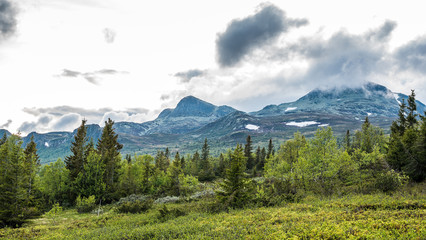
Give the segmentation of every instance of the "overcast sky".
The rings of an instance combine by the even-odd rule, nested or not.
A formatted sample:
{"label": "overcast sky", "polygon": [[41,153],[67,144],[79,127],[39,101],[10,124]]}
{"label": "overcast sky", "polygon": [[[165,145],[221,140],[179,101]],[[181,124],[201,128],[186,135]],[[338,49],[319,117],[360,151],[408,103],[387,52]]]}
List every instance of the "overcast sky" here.
{"label": "overcast sky", "polygon": [[242,111],[256,111],[269,104],[277,104],[296,100],[314,88],[341,86],[359,86],[368,80],[384,85],[396,92],[408,93],[415,88],[419,100],[426,102],[426,15],[421,1],[359,1],[258,1],[254,0],[212,1],[186,0],[172,1],[98,0],[0,0],[0,63],[1,101],[0,128],[22,133],[73,130],[86,118],[89,123],[101,123],[109,117],[116,121],[142,122],[154,119],[163,108],[175,106],[182,97],[192,95],[217,105],[229,105]]}

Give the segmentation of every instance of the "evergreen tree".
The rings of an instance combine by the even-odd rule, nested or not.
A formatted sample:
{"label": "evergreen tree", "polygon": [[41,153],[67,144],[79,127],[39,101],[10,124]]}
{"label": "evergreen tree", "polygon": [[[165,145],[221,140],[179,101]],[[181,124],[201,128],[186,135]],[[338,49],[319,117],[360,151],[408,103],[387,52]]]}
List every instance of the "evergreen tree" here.
{"label": "evergreen tree", "polygon": [[344,149],[349,153],[351,153],[351,140],[350,131],[348,130],[347,129],[346,134],[344,140]]}
{"label": "evergreen tree", "polygon": [[5,131],[3,135],[3,136],[0,140],[0,146],[4,144],[5,143],[7,139],[7,135]]}
{"label": "evergreen tree", "polygon": [[274,146],[272,142],[272,139],[269,140],[267,155],[266,154],[266,158],[271,158],[274,154]]}
{"label": "evergreen tree", "polygon": [[406,111],[407,107],[405,103],[405,99],[402,99],[402,104],[401,102],[400,107],[398,113],[398,119],[395,123],[395,132],[397,132],[399,136],[402,136],[404,133],[407,126],[407,122],[406,115],[407,115]]}
{"label": "evergreen tree", "polygon": [[71,181],[74,182],[78,175],[83,169],[85,160],[85,149],[87,141],[86,135],[87,131],[87,127],[85,125],[87,121],[87,120],[83,119],[81,124],[79,128],[78,127],[77,132],[74,137],[74,141],[71,144],[71,155],[66,157],[65,156],[65,161],[66,167],[69,171]]}
{"label": "evergreen tree", "polygon": [[117,190],[117,185],[119,180],[120,164],[121,159],[119,151],[122,149],[123,145],[118,142],[118,136],[115,132],[113,127],[114,121],[108,118],[108,121],[105,121],[105,125],[103,129],[101,138],[98,141],[97,148],[97,152],[101,157],[102,163],[105,165],[104,180],[105,185],[106,183],[105,198],[106,201],[110,201],[117,198],[115,195]]}
{"label": "evergreen tree", "polygon": [[421,182],[425,180],[426,178],[426,113],[425,111],[425,116],[421,116],[422,121],[420,126],[419,133],[416,145],[416,156],[415,161],[412,161],[408,163],[407,169],[409,174],[412,178],[413,180],[417,182]]}
{"label": "evergreen tree", "polygon": [[[77,191],[78,196],[84,197],[95,196],[96,199],[101,199],[104,194],[106,187],[104,180],[105,165],[102,161],[101,156],[94,151],[91,151],[88,155],[87,159],[82,171],[78,174],[75,185],[77,186],[78,192]],[[127,190],[129,189],[123,188]]]}
{"label": "evergreen tree", "polygon": [[217,175],[220,177],[224,177],[225,175],[226,164],[225,161],[223,154],[221,153],[219,157],[219,161],[217,171]]}
{"label": "evergreen tree", "polygon": [[416,108],[415,95],[414,90],[411,90],[411,94],[409,96],[407,101],[408,105],[407,107],[408,113],[407,118],[406,116],[407,126],[408,128],[412,128],[416,125],[417,121],[416,116],[417,118],[418,114],[416,114],[417,106]]}
{"label": "evergreen tree", "polygon": [[206,138],[203,145],[201,155],[200,164],[198,170],[199,168],[199,172],[198,177],[200,181],[207,181],[212,180],[214,176],[212,166],[211,166],[209,158],[210,158],[208,140],[207,142],[207,138]]}
{"label": "evergreen tree", "polygon": [[260,162],[258,162],[257,167],[258,170],[263,171],[264,169],[264,168],[266,161],[266,156],[267,156],[265,147],[264,147],[261,149]]}
{"label": "evergreen tree", "polygon": [[180,195],[181,191],[181,185],[179,180],[179,176],[184,173],[181,167],[180,156],[178,152],[177,152],[170,168],[169,169],[169,174],[168,172],[171,181],[170,182],[171,186],[170,187],[170,193],[175,196],[176,196]]}
{"label": "evergreen tree", "polygon": [[24,175],[24,180],[26,187],[26,194],[27,194],[26,198],[28,205],[31,205],[35,199],[35,194],[34,190],[35,182],[36,175],[40,166],[40,161],[39,157],[37,153],[37,146],[35,142],[34,141],[34,135],[32,135],[30,139],[30,141],[27,145],[24,151],[25,156],[25,160],[23,165]]}
{"label": "evergreen tree", "polygon": [[245,172],[246,164],[243,149],[239,144],[231,155],[230,163],[229,164],[229,168],[227,168],[225,178],[221,185],[222,190],[217,192],[218,200],[223,204],[228,207],[234,208],[238,208],[242,207],[248,203],[250,199],[251,183],[250,179],[248,179]]}
{"label": "evergreen tree", "polygon": [[252,151],[253,149],[252,144],[251,137],[249,134],[246,139],[246,142],[244,150],[244,155],[246,158],[247,170],[249,170],[253,169],[254,165],[254,159],[252,155]]}
{"label": "evergreen tree", "polygon": [[167,172],[168,166],[169,168],[169,163],[167,158],[166,157],[165,153],[162,151],[158,150],[155,159],[155,165],[156,169],[158,169],[164,172]]}
{"label": "evergreen tree", "polygon": [[26,174],[23,167],[24,163],[26,157],[21,146],[22,142],[19,136],[15,135],[11,135],[0,147],[0,193],[0,226],[8,225],[13,226],[19,225],[23,223],[25,219],[29,217],[28,207],[28,201],[25,200],[28,196],[27,192],[28,188],[25,178]]}

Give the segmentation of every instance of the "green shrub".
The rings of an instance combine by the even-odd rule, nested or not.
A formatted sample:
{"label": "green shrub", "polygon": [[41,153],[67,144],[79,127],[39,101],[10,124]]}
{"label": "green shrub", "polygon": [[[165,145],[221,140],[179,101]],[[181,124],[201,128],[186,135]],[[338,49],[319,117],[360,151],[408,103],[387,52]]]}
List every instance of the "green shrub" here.
{"label": "green shrub", "polygon": [[169,210],[165,204],[164,204],[162,208],[159,209],[159,214],[160,212],[159,219],[163,221],[164,221],[175,218],[186,215],[186,213],[180,209],[178,208],[176,208]]}
{"label": "green shrub", "polygon": [[378,189],[384,192],[391,192],[396,190],[403,186],[408,182],[408,178],[406,175],[398,173],[393,170],[391,170],[384,173],[381,173],[377,179],[376,182],[377,189]]}
{"label": "green shrub", "polygon": [[127,197],[119,199],[121,200],[117,203],[117,208],[116,208],[119,213],[139,213],[144,212],[152,208],[153,202],[153,200],[148,198],[143,195],[139,195],[133,194]]}
{"label": "green shrub", "polygon": [[94,210],[96,206],[95,201],[96,203],[95,196],[91,195],[93,196],[86,197],[81,198],[79,195],[76,201],[77,212],[80,213],[86,213],[90,212]]}

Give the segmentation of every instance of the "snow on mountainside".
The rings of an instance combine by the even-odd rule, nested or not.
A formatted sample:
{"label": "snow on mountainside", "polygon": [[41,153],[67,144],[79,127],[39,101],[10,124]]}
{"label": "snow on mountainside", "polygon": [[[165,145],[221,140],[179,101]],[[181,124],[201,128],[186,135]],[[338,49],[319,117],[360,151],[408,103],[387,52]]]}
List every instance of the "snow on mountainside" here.
{"label": "snow on mountainside", "polygon": [[[325,90],[316,89],[294,102],[277,105],[270,105],[259,111],[250,113],[255,116],[274,116],[288,114],[293,114],[299,112],[323,112],[331,114],[348,115],[362,119],[366,116],[374,116],[395,117],[398,111],[400,102],[409,96],[399,93],[394,93],[385,87],[381,85],[370,82],[359,88],[336,88]],[[426,109],[423,103],[417,101],[418,112],[423,113]]]}
{"label": "snow on mountainside", "polygon": [[[158,149],[169,147],[173,151],[179,151],[179,153],[192,153],[199,149],[204,139],[208,138],[212,152],[223,150],[245,141],[247,135],[251,135],[253,143],[264,145],[272,138],[277,144],[292,137],[295,131],[299,131],[307,137],[312,136],[319,127],[331,126],[336,135],[345,134],[347,130],[353,131],[359,128],[367,115],[371,122],[387,131],[393,120],[397,118],[400,103],[409,96],[399,93],[394,93],[385,87],[374,83],[367,83],[361,88],[346,88],[323,90],[317,89],[312,91],[294,102],[277,105],[269,105],[257,112],[246,113],[227,106],[216,106],[192,96],[185,97],[177,104],[176,108],[163,110],[155,120],[143,123],[123,122],[115,122],[114,127],[119,136],[119,142],[123,144],[122,154],[155,154]],[[38,151],[43,163],[54,161],[58,158],[63,158],[70,153],[69,149],[76,131],[72,132],[54,132],[42,134],[32,133],[23,138],[23,147],[27,144],[33,134],[38,147]],[[87,135],[96,143],[102,132],[102,128],[97,125],[88,125]],[[424,104],[417,100],[417,111],[422,114],[426,109]],[[11,134],[6,131],[0,129],[0,133]]]}

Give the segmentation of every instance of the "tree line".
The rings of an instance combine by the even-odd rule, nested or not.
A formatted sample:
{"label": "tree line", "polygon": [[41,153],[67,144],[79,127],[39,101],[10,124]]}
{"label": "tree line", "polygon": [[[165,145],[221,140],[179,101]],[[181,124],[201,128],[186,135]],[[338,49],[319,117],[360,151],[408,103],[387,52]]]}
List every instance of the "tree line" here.
{"label": "tree line", "polygon": [[181,155],[177,152],[172,154],[169,149],[159,150],[155,156],[145,155],[121,156],[120,151],[124,145],[119,143],[111,119],[105,122],[101,137],[96,144],[86,136],[86,120],[83,120],[75,135],[70,149],[72,154],[42,167],[33,137],[24,149],[19,135],[3,136],[0,143],[0,226],[19,226],[27,219],[37,216],[55,204],[70,207],[92,198],[97,204],[105,204],[115,202],[121,198],[133,194],[152,196],[187,196],[195,191],[201,182],[218,181],[216,193],[218,204],[223,207],[241,207],[251,203],[267,206],[284,201],[295,201],[309,194],[318,194],[325,195],[355,193],[368,193],[376,191],[391,192],[404,185],[407,181],[422,182],[426,176],[426,116],[417,113],[414,90],[408,99],[408,105],[403,101],[400,106],[398,119],[392,123],[390,137],[386,136],[382,129],[371,124],[367,116],[360,130],[352,134],[348,131],[340,143],[335,136],[331,127],[319,128],[312,139],[307,139],[297,131],[293,138],[281,144],[276,152],[271,139],[267,147],[253,146],[251,136],[247,136],[246,142],[215,157],[211,156],[207,138],[200,149],[193,154]]}

